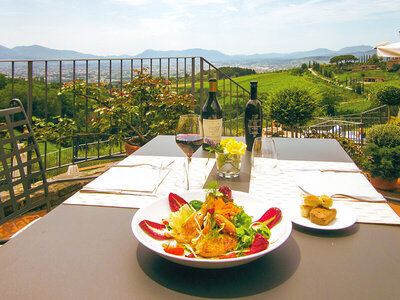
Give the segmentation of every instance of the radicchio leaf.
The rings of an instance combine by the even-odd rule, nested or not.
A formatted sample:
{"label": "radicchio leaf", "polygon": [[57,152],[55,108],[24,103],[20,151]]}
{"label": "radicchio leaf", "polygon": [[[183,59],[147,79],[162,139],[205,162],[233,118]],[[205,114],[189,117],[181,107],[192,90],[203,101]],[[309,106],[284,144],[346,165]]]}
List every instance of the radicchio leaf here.
{"label": "radicchio leaf", "polygon": [[180,208],[186,204],[188,204],[183,198],[176,194],[172,193],[170,193],[169,196],[169,203],[171,211],[174,212],[178,211]]}

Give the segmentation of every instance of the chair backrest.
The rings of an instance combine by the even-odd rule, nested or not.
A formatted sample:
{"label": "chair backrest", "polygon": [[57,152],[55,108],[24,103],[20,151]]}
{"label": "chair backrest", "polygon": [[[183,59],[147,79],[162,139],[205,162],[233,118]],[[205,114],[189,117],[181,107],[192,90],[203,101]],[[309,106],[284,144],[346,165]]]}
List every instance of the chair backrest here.
{"label": "chair backrest", "polygon": [[14,98],[10,103],[10,108],[0,109],[0,159],[2,164],[0,168],[0,225],[7,221],[28,211],[41,206],[46,206],[47,211],[51,208],[48,199],[48,186],[44,166],[40,154],[39,149],[26,113],[20,100]]}

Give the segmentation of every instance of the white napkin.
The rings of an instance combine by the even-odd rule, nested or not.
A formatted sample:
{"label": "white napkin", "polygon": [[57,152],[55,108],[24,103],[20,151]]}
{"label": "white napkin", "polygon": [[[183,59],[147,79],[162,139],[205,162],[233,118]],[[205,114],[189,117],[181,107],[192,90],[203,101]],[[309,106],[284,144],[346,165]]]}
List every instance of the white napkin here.
{"label": "white napkin", "polygon": [[309,171],[300,171],[298,170],[293,172],[297,183],[300,188],[307,192],[318,196],[324,194],[329,196],[335,194],[344,194],[356,197],[368,197],[370,201],[386,201],[384,197],[374,189],[365,176],[361,173],[353,173]]}
{"label": "white napkin", "polygon": [[107,190],[129,191],[146,192],[150,193],[154,191],[158,183],[159,178],[159,170],[155,169],[148,165],[143,165],[141,166],[130,167],[122,168],[111,168],[101,176],[97,178],[85,186],[85,188],[90,189],[100,189],[107,188]]}

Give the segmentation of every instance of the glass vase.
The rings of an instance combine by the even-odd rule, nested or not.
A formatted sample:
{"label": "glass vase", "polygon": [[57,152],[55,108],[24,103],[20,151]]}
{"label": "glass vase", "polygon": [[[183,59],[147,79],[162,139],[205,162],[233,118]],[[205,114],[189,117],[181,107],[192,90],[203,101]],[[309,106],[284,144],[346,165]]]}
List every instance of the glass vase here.
{"label": "glass vase", "polygon": [[220,153],[216,152],[216,161],[218,174],[220,177],[227,178],[234,178],[239,176],[241,165],[242,159],[242,155],[238,154]]}

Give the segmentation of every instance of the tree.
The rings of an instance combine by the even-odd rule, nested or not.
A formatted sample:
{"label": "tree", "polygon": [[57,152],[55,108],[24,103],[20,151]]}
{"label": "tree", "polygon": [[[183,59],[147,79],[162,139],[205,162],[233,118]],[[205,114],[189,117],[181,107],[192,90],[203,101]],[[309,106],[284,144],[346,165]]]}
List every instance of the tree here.
{"label": "tree", "polygon": [[0,90],[4,88],[5,88],[6,84],[7,86],[7,82],[5,76],[5,75],[0,73]]}
{"label": "tree", "polygon": [[340,96],[335,95],[332,93],[326,93],[325,95],[324,93],[322,100],[320,101],[320,105],[321,109],[325,115],[330,116],[334,116],[336,113],[337,105],[342,101],[342,97]]}
{"label": "tree", "polygon": [[377,54],[372,55],[368,60],[367,63],[369,64],[373,64],[377,65],[381,62],[380,61],[378,57]]}
{"label": "tree", "polygon": [[353,55],[338,55],[340,56],[335,56],[331,58],[329,62],[332,63],[336,63],[338,65],[340,63],[344,62],[346,63],[358,61],[358,58]]}
{"label": "tree", "polygon": [[194,104],[193,96],[189,94],[178,94],[170,88],[171,82],[160,77],[155,77],[150,74],[144,72],[148,71],[144,67],[143,71],[137,70],[133,70],[136,74],[132,80],[124,84],[121,89],[117,88],[110,91],[106,84],[89,84],[82,80],[77,80],[72,82],[68,82],[63,85],[60,95],[68,96],[72,99],[74,94],[76,98],[89,99],[94,111],[93,115],[87,122],[102,133],[109,135],[109,141],[122,141],[127,143],[131,143],[130,139],[134,135],[139,137],[134,141],[143,144],[158,134],[173,134],[180,115],[190,113]]}
{"label": "tree", "polygon": [[400,105],[400,88],[393,86],[386,86],[382,88],[377,92],[377,97],[380,102],[380,103],[385,104],[391,106],[396,105]]}
{"label": "tree", "polygon": [[[393,86],[386,86],[382,88],[377,92],[377,98],[381,104],[385,104],[389,106],[393,106],[400,105],[400,88]],[[389,110],[389,114],[388,118],[390,121],[390,108]]]}
{"label": "tree", "polygon": [[311,119],[316,108],[316,104],[315,101],[308,91],[295,87],[293,88],[288,88],[278,91],[278,92],[271,101],[270,110],[271,117],[277,121],[282,124],[290,127],[293,135],[293,130],[295,126],[303,126]]}

